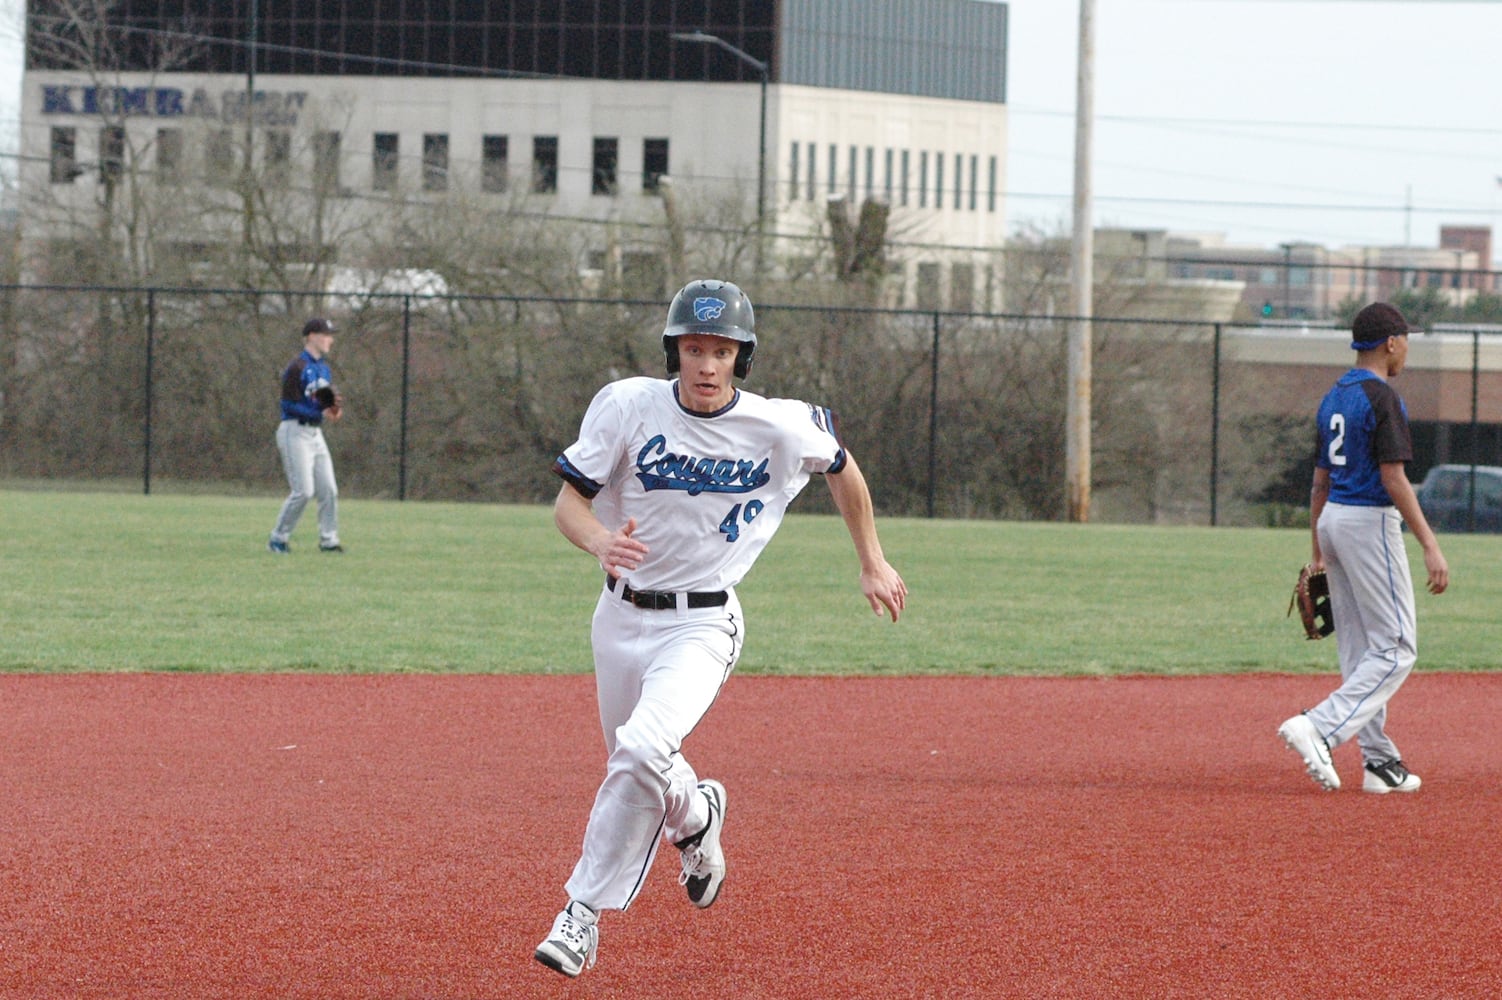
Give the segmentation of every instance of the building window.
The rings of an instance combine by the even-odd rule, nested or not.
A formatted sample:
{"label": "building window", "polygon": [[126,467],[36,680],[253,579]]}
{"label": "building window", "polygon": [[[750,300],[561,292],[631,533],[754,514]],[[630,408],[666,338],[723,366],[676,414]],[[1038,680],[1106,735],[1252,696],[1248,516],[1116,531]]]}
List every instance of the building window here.
{"label": "building window", "polygon": [[838,189],[837,175],[838,169],[838,148],[836,144],[830,144],[828,149],[827,190],[828,195],[834,195]]}
{"label": "building window", "polygon": [[155,148],[156,177],[161,183],[176,183],[181,179],[183,155],[183,131],[177,128],[163,128],[157,130]]}
{"label": "building window", "polygon": [[398,179],[399,157],[399,135],[395,133],[375,133],[374,138],[372,166],[372,189],[380,191],[396,190]]}
{"label": "building window", "polygon": [[109,125],[101,128],[99,138],[99,165],[101,181],[111,183],[118,182],[124,173],[125,161],[125,130],[123,126]]}
{"label": "building window", "polygon": [[536,136],[533,140],[533,168],[532,189],[533,193],[553,193],[557,191],[558,164],[558,138],[554,136]]}
{"label": "building window", "polygon": [[849,194],[850,204],[854,205],[858,204],[858,146],[851,145],[848,149],[847,172],[847,183]]}
{"label": "building window", "polygon": [[449,136],[445,134],[436,134],[430,133],[423,136],[422,182],[424,191],[446,191],[449,186]]}
{"label": "building window", "polygon": [[935,169],[935,208],[943,209],[944,181],[944,166],[945,158],[943,153],[934,153]]}
{"label": "building window", "polygon": [[956,263],[951,266],[950,279],[950,309],[959,312],[971,312],[974,308],[975,275],[973,265],[964,263]]}
{"label": "building window", "polygon": [[942,308],[941,287],[941,268],[937,262],[920,262],[917,266],[915,294],[915,304],[918,309],[932,311]]}
{"label": "building window", "polygon": [[282,129],[274,129],[266,132],[265,138],[264,167],[265,178],[268,185],[274,187],[284,187],[290,179],[291,136],[289,131]]}
{"label": "building window", "polygon": [[324,196],[339,193],[342,183],[340,174],[341,146],[341,133],[334,131],[318,131],[313,137],[313,184],[316,193]]}
{"label": "building window", "polygon": [[927,206],[927,201],[929,178],[929,155],[927,151],[922,151],[919,158],[918,203],[920,208]]}
{"label": "building window", "polygon": [[969,158],[969,190],[968,209],[974,212],[977,208],[978,164],[978,156],[972,154]]}
{"label": "building window", "polygon": [[956,153],[954,157],[954,187],[953,208],[957,210],[962,209],[963,187],[963,155]]}
{"label": "building window", "polygon": [[640,290],[653,296],[663,294],[666,278],[664,259],[662,253],[642,251],[623,251],[620,257],[621,282],[627,287]]}
{"label": "building window", "polygon": [[865,150],[864,162],[865,172],[865,195],[868,200],[874,196],[875,190],[875,165],[874,148],[867,146]]}
{"label": "building window", "polygon": [[895,153],[893,149],[887,147],[884,158],[884,188],[885,200],[889,205],[893,202],[894,188],[894,157]]}
{"label": "building window", "polygon": [[79,174],[76,156],[76,129],[72,127],[53,127],[51,131],[50,146],[50,182],[54,184],[72,184]]}
{"label": "building window", "polygon": [[812,143],[807,143],[807,196],[810,201],[814,200],[816,196],[817,181],[816,162],[816,145]]}
{"label": "building window", "polygon": [[236,166],[235,135],[228,129],[216,129],[208,134],[205,161],[205,171],[207,180],[212,184],[227,184],[232,180]]}
{"label": "building window", "polygon": [[791,144],[790,177],[790,200],[795,201],[799,199],[799,186],[801,182],[801,174],[799,160],[800,144],[795,141]]}
{"label": "building window", "polygon": [[481,183],[483,192],[502,193],[508,189],[509,158],[508,137],[503,135],[484,135],[482,139],[482,170]]}
{"label": "building window", "polygon": [[660,189],[661,179],[669,174],[669,141],[665,138],[650,138],[643,141],[643,177],[642,186],[644,191],[655,193]]}
{"label": "building window", "polygon": [[910,162],[910,151],[905,149],[901,151],[900,162],[900,205],[905,206],[909,205]]}
{"label": "building window", "polygon": [[597,195],[614,195],[617,189],[618,139],[597,137],[593,141],[591,193]]}
{"label": "building window", "polygon": [[989,157],[988,167],[989,173],[987,211],[992,214],[996,211],[998,178],[998,158],[994,155]]}

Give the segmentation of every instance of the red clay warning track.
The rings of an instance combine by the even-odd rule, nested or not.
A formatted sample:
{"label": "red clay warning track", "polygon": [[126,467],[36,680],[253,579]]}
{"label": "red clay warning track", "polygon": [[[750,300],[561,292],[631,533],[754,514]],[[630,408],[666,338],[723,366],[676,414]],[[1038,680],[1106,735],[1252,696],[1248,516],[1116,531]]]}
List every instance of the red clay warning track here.
{"label": "red clay warning track", "polygon": [[299,676],[131,674],[0,678],[0,998],[888,998],[1253,998],[1276,997],[1491,998],[1502,994],[1502,729],[1502,675],[1416,674],[1393,703],[1389,728],[1425,785],[1417,795],[1362,795],[1356,747],[1336,751],[1345,790],[1321,793],[1274,734],[1279,721],[1324,696],[1329,678],[1266,676],[1163,679],[734,679],[686,750],[699,771],[728,785],[727,884],[713,909],[699,912],[681,895],[674,852],[665,851],[633,910],[604,917],[598,967],[569,982],[530,958],[557,910],[604,760],[589,677]]}

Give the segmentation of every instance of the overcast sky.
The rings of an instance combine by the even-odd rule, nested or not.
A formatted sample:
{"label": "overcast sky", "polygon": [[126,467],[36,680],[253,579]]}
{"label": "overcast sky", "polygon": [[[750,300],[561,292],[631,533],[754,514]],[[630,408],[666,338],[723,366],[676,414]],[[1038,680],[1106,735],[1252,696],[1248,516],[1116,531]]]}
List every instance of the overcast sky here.
{"label": "overcast sky", "polygon": [[[1435,245],[1441,223],[1499,226],[1502,206],[1502,0],[1096,0],[1094,183],[1096,224],[1225,234],[1232,242],[1262,246],[1303,239],[1325,245]],[[1011,0],[1008,87],[1010,118],[1007,213],[1011,226],[1066,232],[1070,229],[1079,15],[1078,0]],[[0,152],[11,169],[18,144],[21,0],[0,0]]]}
{"label": "overcast sky", "polygon": [[[1481,0],[1096,0],[1094,183],[1096,224],[1226,233],[1234,242],[1263,246],[1303,239],[1325,245],[1435,245],[1443,223],[1498,226],[1502,205],[1502,1]],[[1080,5],[1075,0],[1013,0],[1010,4],[1008,222],[1069,230]]]}

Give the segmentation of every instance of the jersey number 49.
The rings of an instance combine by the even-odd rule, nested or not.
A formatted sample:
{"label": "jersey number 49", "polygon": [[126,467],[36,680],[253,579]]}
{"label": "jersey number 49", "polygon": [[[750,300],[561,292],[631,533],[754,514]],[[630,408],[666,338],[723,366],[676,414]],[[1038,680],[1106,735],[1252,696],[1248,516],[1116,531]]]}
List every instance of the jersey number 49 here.
{"label": "jersey number 49", "polygon": [[719,525],[720,532],[725,534],[727,543],[736,542],[739,536],[742,522],[749,525],[760,513],[765,506],[760,500],[752,500],[743,505],[735,504]]}

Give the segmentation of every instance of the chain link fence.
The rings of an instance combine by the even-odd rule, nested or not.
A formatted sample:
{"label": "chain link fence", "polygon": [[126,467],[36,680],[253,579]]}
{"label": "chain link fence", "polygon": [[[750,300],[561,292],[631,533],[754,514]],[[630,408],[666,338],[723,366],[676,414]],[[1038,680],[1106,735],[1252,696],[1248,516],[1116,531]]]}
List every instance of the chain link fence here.
{"label": "chain link fence", "polygon": [[[574,437],[589,399],[609,379],[663,373],[662,302],[449,295],[285,293],[175,288],[123,289],[27,285],[0,288],[0,477],[9,482],[91,482],[141,490],[279,494],[285,487],[274,443],[281,372],[301,348],[300,327],[308,314],[330,314],[342,328],[330,359],[346,403],[344,419],[327,430],[344,497],[524,503],[549,503],[558,488],[550,463]],[[1050,520],[1064,517],[1068,318],[759,305],[757,311],[758,351],[747,389],[766,395],[799,398],[833,408],[883,515]],[[1314,406],[1351,360],[1343,338],[1333,333],[1319,360],[1293,368],[1256,360],[1255,335],[1200,321],[1092,319],[1092,520],[1122,523],[1275,524],[1307,494]],[[1495,446],[1495,431],[1473,406],[1469,447],[1476,455]],[[1481,399],[1481,364],[1442,391]],[[1450,460],[1468,444],[1461,426],[1429,460]],[[799,503],[804,510],[833,510],[823,490],[810,490]]]}

